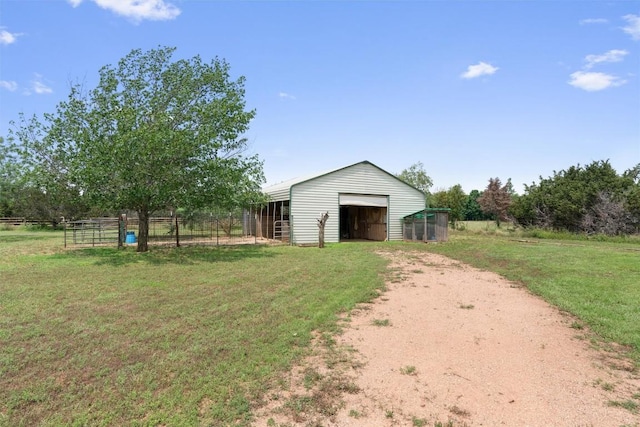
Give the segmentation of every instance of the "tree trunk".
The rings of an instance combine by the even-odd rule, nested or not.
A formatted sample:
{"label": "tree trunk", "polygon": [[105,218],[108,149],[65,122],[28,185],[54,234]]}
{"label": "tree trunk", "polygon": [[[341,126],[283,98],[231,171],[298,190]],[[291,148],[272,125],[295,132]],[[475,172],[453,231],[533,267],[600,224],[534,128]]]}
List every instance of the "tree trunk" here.
{"label": "tree trunk", "polygon": [[179,222],[178,217],[176,212],[175,220],[175,224],[176,240],[176,247],[180,247],[179,230]]}
{"label": "tree trunk", "polygon": [[318,247],[320,248],[324,248],[324,233],[326,221],[328,220],[329,216],[328,212],[325,212],[327,213],[321,215],[321,218],[316,221],[318,221],[319,233],[319,243]]}
{"label": "tree trunk", "polygon": [[126,240],[126,218],[122,213],[119,217],[118,222],[118,248],[122,248],[123,247]]}
{"label": "tree trunk", "polygon": [[148,209],[142,209],[137,211],[139,220],[139,232],[138,239],[137,252],[148,252],[149,222],[149,213]]}

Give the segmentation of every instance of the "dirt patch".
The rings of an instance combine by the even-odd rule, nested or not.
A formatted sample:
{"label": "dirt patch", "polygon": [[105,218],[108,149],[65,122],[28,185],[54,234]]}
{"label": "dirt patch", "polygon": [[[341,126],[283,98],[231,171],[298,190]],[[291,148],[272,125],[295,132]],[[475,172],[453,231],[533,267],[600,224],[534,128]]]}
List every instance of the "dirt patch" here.
{"label": "dirt patch", "polygon": [[385,254],[393,259],[386,290],[373,304],[362,305],[346,318],[344,333],[334,338],[318,337],[315,355],[284,380],[282,390],[273,394],[269,403],[259,413],[254,426],[498,426],[638,426],[640,422],[640,378],[633,364],[621,358],[615,348],[597,349],[591,344],[588,332],[575,320],[519,286],[492,273],[478,270],[437,254]]}

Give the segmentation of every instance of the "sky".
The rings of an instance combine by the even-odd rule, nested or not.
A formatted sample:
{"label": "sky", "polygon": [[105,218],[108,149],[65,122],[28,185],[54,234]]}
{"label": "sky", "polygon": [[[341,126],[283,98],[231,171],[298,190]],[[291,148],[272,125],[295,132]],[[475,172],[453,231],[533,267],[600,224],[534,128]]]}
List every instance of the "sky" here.
{"label": "sky", "polygon": [[457,1],[398,0],[392,1],[92,0],[0,0],[0,136],[6,137],[11,121],[17,121],[21,112],[28,117],[53,111],[68,96],[71,82],[82,81],[91,89],[97,85],[99,68],[115,63],[134,49],[148,50],[162,46],[177,47],[174,60],[199,55],[207,62],[217,57],[229,62],[233,79],[244,75],[247,108],[257,110],[246,136],[249,142],[248,154],[258,154],[263,161],[267,185],[368,160],[394,175],[420,161],[433,182],[432,192],[460,184],[465,192],[485,189],[490,178],[511,179],[516,191],[522,194],[525,186],[572,166],[607,159],[620,174],[640,163],[640,2],[619,0]]}

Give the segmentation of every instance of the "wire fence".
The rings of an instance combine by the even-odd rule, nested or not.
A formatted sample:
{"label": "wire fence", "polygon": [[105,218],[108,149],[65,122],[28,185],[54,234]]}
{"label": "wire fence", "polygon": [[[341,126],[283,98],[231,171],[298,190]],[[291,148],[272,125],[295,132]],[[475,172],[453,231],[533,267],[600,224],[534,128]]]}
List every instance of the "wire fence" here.
{"label": "wire fence", "polygon": [[[258,236],[256,224],[256,210],[248,210],[237,214],[221,215],[215,215],[211,213],[201,213],[178,216],[153,217],[149,219],[148,241],[149,245],[191,244],[208,245],[230,245],[263,243],[268,240]],[[138,239],[140,226],[138,218],[116,217],[96,218],[78,221],[68,221],[64,223],[64,246],[135,245]]]}

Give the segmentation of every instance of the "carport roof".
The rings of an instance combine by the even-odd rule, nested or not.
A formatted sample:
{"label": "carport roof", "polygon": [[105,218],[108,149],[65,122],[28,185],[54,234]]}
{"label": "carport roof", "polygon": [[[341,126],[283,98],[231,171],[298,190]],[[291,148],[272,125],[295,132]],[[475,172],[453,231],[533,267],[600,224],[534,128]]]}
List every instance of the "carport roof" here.
{"label": "carport roof", "polygon": [[334,169],[326,171],[320,173],[316,173],[295,178],[284,181],[267,187],[263,188],[263,191],[268,194],[277,193],[281,191],[286,190],[297,184],[308,181],[326,175],[344,168],[345,167]]}

